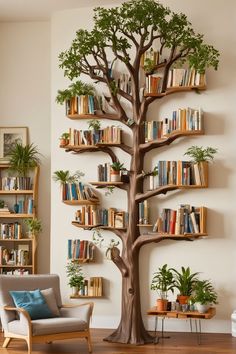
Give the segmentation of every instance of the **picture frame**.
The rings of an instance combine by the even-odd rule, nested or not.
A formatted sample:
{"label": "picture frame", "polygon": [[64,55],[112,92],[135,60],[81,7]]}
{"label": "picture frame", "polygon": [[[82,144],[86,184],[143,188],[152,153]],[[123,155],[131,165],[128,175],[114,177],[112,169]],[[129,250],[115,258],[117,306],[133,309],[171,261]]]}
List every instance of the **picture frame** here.
{"label": "picture frame", "polygon": [[11,148],[13,144],[20,143],[24,146],[27,145],[28,141],[28,128],[26,127],[0,127],[0,163],[6,163],[6,165],[9,161],[8,155]]}

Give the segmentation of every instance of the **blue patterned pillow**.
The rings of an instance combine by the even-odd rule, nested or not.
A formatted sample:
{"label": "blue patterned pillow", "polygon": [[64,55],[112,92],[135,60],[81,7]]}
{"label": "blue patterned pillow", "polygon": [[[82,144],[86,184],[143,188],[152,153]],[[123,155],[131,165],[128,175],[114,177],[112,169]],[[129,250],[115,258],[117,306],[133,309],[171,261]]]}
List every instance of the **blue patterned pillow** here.
{"label": "blue patterned pillow", "polygon": [[18,307],[25,309],[29,314],[32,320],[47,318],[51,318],[54,317],[47,304],[44,298],[39,289],[32,291],[10,291],[10,294],[13,299],[15,306]]}

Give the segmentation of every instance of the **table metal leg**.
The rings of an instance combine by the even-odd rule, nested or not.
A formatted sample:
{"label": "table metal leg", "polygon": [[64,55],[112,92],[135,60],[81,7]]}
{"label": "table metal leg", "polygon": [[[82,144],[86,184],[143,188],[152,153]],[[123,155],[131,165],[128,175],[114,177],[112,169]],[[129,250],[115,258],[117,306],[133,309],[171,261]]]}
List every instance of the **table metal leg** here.
{"label": "table metal leg", "polygon": [[195,325],[197,337],[198,346],[199,345],[201,344],[201,319],[195,319]]}

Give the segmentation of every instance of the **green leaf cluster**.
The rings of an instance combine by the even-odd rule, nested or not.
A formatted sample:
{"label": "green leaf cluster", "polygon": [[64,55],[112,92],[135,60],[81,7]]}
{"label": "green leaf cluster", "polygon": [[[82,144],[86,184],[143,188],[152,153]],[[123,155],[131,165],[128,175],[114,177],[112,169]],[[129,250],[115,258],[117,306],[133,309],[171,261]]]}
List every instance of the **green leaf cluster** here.
{"label": "green leaf cluster", "polygon": [[191,296],[191,300],[195,303],[200,303],[204,305],[207,304],[217,304],[217,294],[210,280],[199,280],[194,284],[193,291],[193,295]]}
{"label": "green leaf cluster", "polygon": [[192,146],[188,148],[184,155],[189,156],[192,160],[195,163],[199,163],[205,161],[213,161],[214,157],[218,150],[216,148],[208,147],[205,148],[197,146]]}
{"label": "green leaf cluster", "polygon": [[173,268],[172,269],[173,273],[174,271],[174,280],[175,286],[179,291],[179,293],[180,295],[189,296],[191,295],[196,282],[198,279],[197,277],[199,273],[198,272],[194,273],[192,273],[190,267],[185,268],[185,267],[182,266],[180,272]]}
{"label": "green leaf cluster", "polygon": [[[114,84],[109,78],[109,62],[118,59],[127,64],[128,69],[132,71],[129,65],[131,64],[131,47],[136,50],[136,58],[132,65],[139,64],[140,60],[142,54],[151,47],[154,41],[158,41],[157,46],[163,51],[169,50],[172,54],[169,58],[171,65],[178,61],[182,65],[186,62],[200,72],[204,72],[207,67],[212,67],[217,70],[219,59],[219,52],[211,45],[205,43],[202,35],[194,32],[191,24],[183,13],[178,13],[172,12],[169,8],[154,0],[133,0],[125,2],[118,7],[108,8],[98,7],[94,9],[94,28],[90,31],[80,29],[76,32],[76,36],[69,49],[63,52],[59,55],[60,67],[64,70],[64,74],[72,80],[78,77],[83,73],[88,75],[92,78],[97,79],[101,77],[103,82],[107,83],[115,93],[117,89]],[[153,63],[145,63],[149,67]]]}
{"label": "green leaf cluster", "polygon": [[28,228],[28,230],[31,234],[38,235],[38,233],[42,232],[42,224],[41,220],[37,219],[38,218],[34,218],[32,219],[25,219],[24,222]]}
{"label": "green leaf cluster", "polygon": [[156,290],[159,294],[161,298],[166,299],[167,297],[167,292],[170,291],[173,293],[174,291],[175,284],[174,280],[173,271],[170,267],[169,269],[167,264],[166,264],[161,267],[159,267],[157,272],[155,272],[151,282],[151,290]]}
{"label": "green leaf cluster", "polygon": [[81,265],[80,265],[77,263],[71,261],[67,264],[66,268],[66,272],[68,279],[68,285],[71,287],[76,287],[79,289],[81,289],[84,284],[84,277]]}
{"label": "green leaf cluster", "polygon": [[18,174],[20,176],[26,176],[29,171],[37,166],[41,163],[40,158],[40,154],[37,147],[33,144],[28,144],[24,146],[21,144],[17,143],[12,146],[8,156],[9,158],[9,172]]}
{"label": "green leaf cluster", "polygon": [[82,95],[94,95],[95,93],[95,89],[93,85],[85,83],[80,80],[78,80],[74,83],[70,84],[68,88],[64,90],[58,90],[58,92],[56,98],[56,102],[60,104],[62,104],[66,101],[71,99],[74,97]]}
{"label": "green leaf cluster", "polygon": [[62,185],[68,183],[76,183],[78,182],[80,178],[84,176],[84,173],[79,170],[77,170],[74,174],[70,174],[70,171],[68,170],[58,170],[53,173],[52,179],[56,182],[60,182]]}

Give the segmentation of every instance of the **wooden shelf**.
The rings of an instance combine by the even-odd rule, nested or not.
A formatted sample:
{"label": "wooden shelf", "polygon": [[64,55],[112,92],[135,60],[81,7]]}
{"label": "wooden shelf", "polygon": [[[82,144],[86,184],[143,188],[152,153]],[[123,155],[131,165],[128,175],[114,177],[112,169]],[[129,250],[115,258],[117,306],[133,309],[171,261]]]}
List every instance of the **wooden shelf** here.
{"label": "wooden shelf", "polygon": [[69,205],[95,205],[99,204],[99,200],[95,201],[89,200],[63,200],[63,203]]}
{"label": "wooden shelf", "polygon": [[74,258],[69,260],[72,262],[79,263],[87,263],[94,262],[94,259],[84,258],[76,258],[78,259]]}
{"label": "wooden shelf", "polygon": [[127,229],[125,228],[116,228],[108,226],[104,226],[99,224],[95,225],[88,225],[80,224],[80,223],[76,221],[72,221],[72,225],[73,225],[77,227],[90,230],[94,228],[99,228],[105,230],[121,230],[125,231]]}
{"label": "wooden shelf", "polygon": [[137,224],[138,227],[153,227],[153,224]]}
{"label": "wooden shelf", "polygon": [[122,146],[122,144],[114,143],[108,143],[102,142],[104,143],[99,143],[95,145],[74,145],[58,146],[61,148],[68,150],[84,150],[92,148],[92,149],[97,150],[95,149],[99,150],[99,147],[103,146],[107,146],[116,147]]}
{"label": "wooden shelf", "polygon": [[97,186],[97,188],[103,188],[111,186],[119,186],[124,184],[124,182],[118,182],[102,181],[99,181],[95,182],[88,182],[92,185]]}
{"label": "wooden shelf", "polygon": [[0,268],[33,268],[33,265],[0,265]]}
{"label": "wooden shelf", "polygon": [[167,88],[166,92],[160,93],[145,93],[144,96],[147,97],[163,97],[170,94],[178,92],[188,92],[194,90],[206,90],[206,85],[201,85],[203,86],[179,86],[168,88]]}
{"label": "wooden shelf", "polygon": [[154,235],[161,237],[159,238],[168,239],[176,239],[174,240],[183,239],[181,240],[187,239],[191,239],[205,237],[209,235],[206,233],[196,233],[192,234],[188,233],[184,234],[171,234],[163,233],[149,232],[146,234],[141,236],[151,237],[149,236],[156,236]]}
{"label": "wooden shelf", "polygon": [[72,299],[87,298],[102,298],[105,296],[99,296],[85,295],[71,295],[70,298]]}
{"label": "wooden shelf", "polygon": [[0,190],[0,195],[30,195],[34,193],[34,191],[32,190]]}
{"label": "wooden shelf", "polygon": [[27,214],[13,213],[7,214],[9,213],[0,213],[0,218],[33,218],[36,216],[33,214]]}
{"label": "wooden shelf", "polygon": [[85,120],[92,119],[106,119],[115,120],[119,120],[119,117],[117,115],[109,113],[101,114],[81,114],[75,113],[73,114],[69,114],[66,116],[70,119],[75,120],[80,120],[87,119]]}
{"label": "wooden shelf", "polygon": [[0,239],[0,242],[32,242],[33,240],[33,238],[23,238],[19,239]]}

